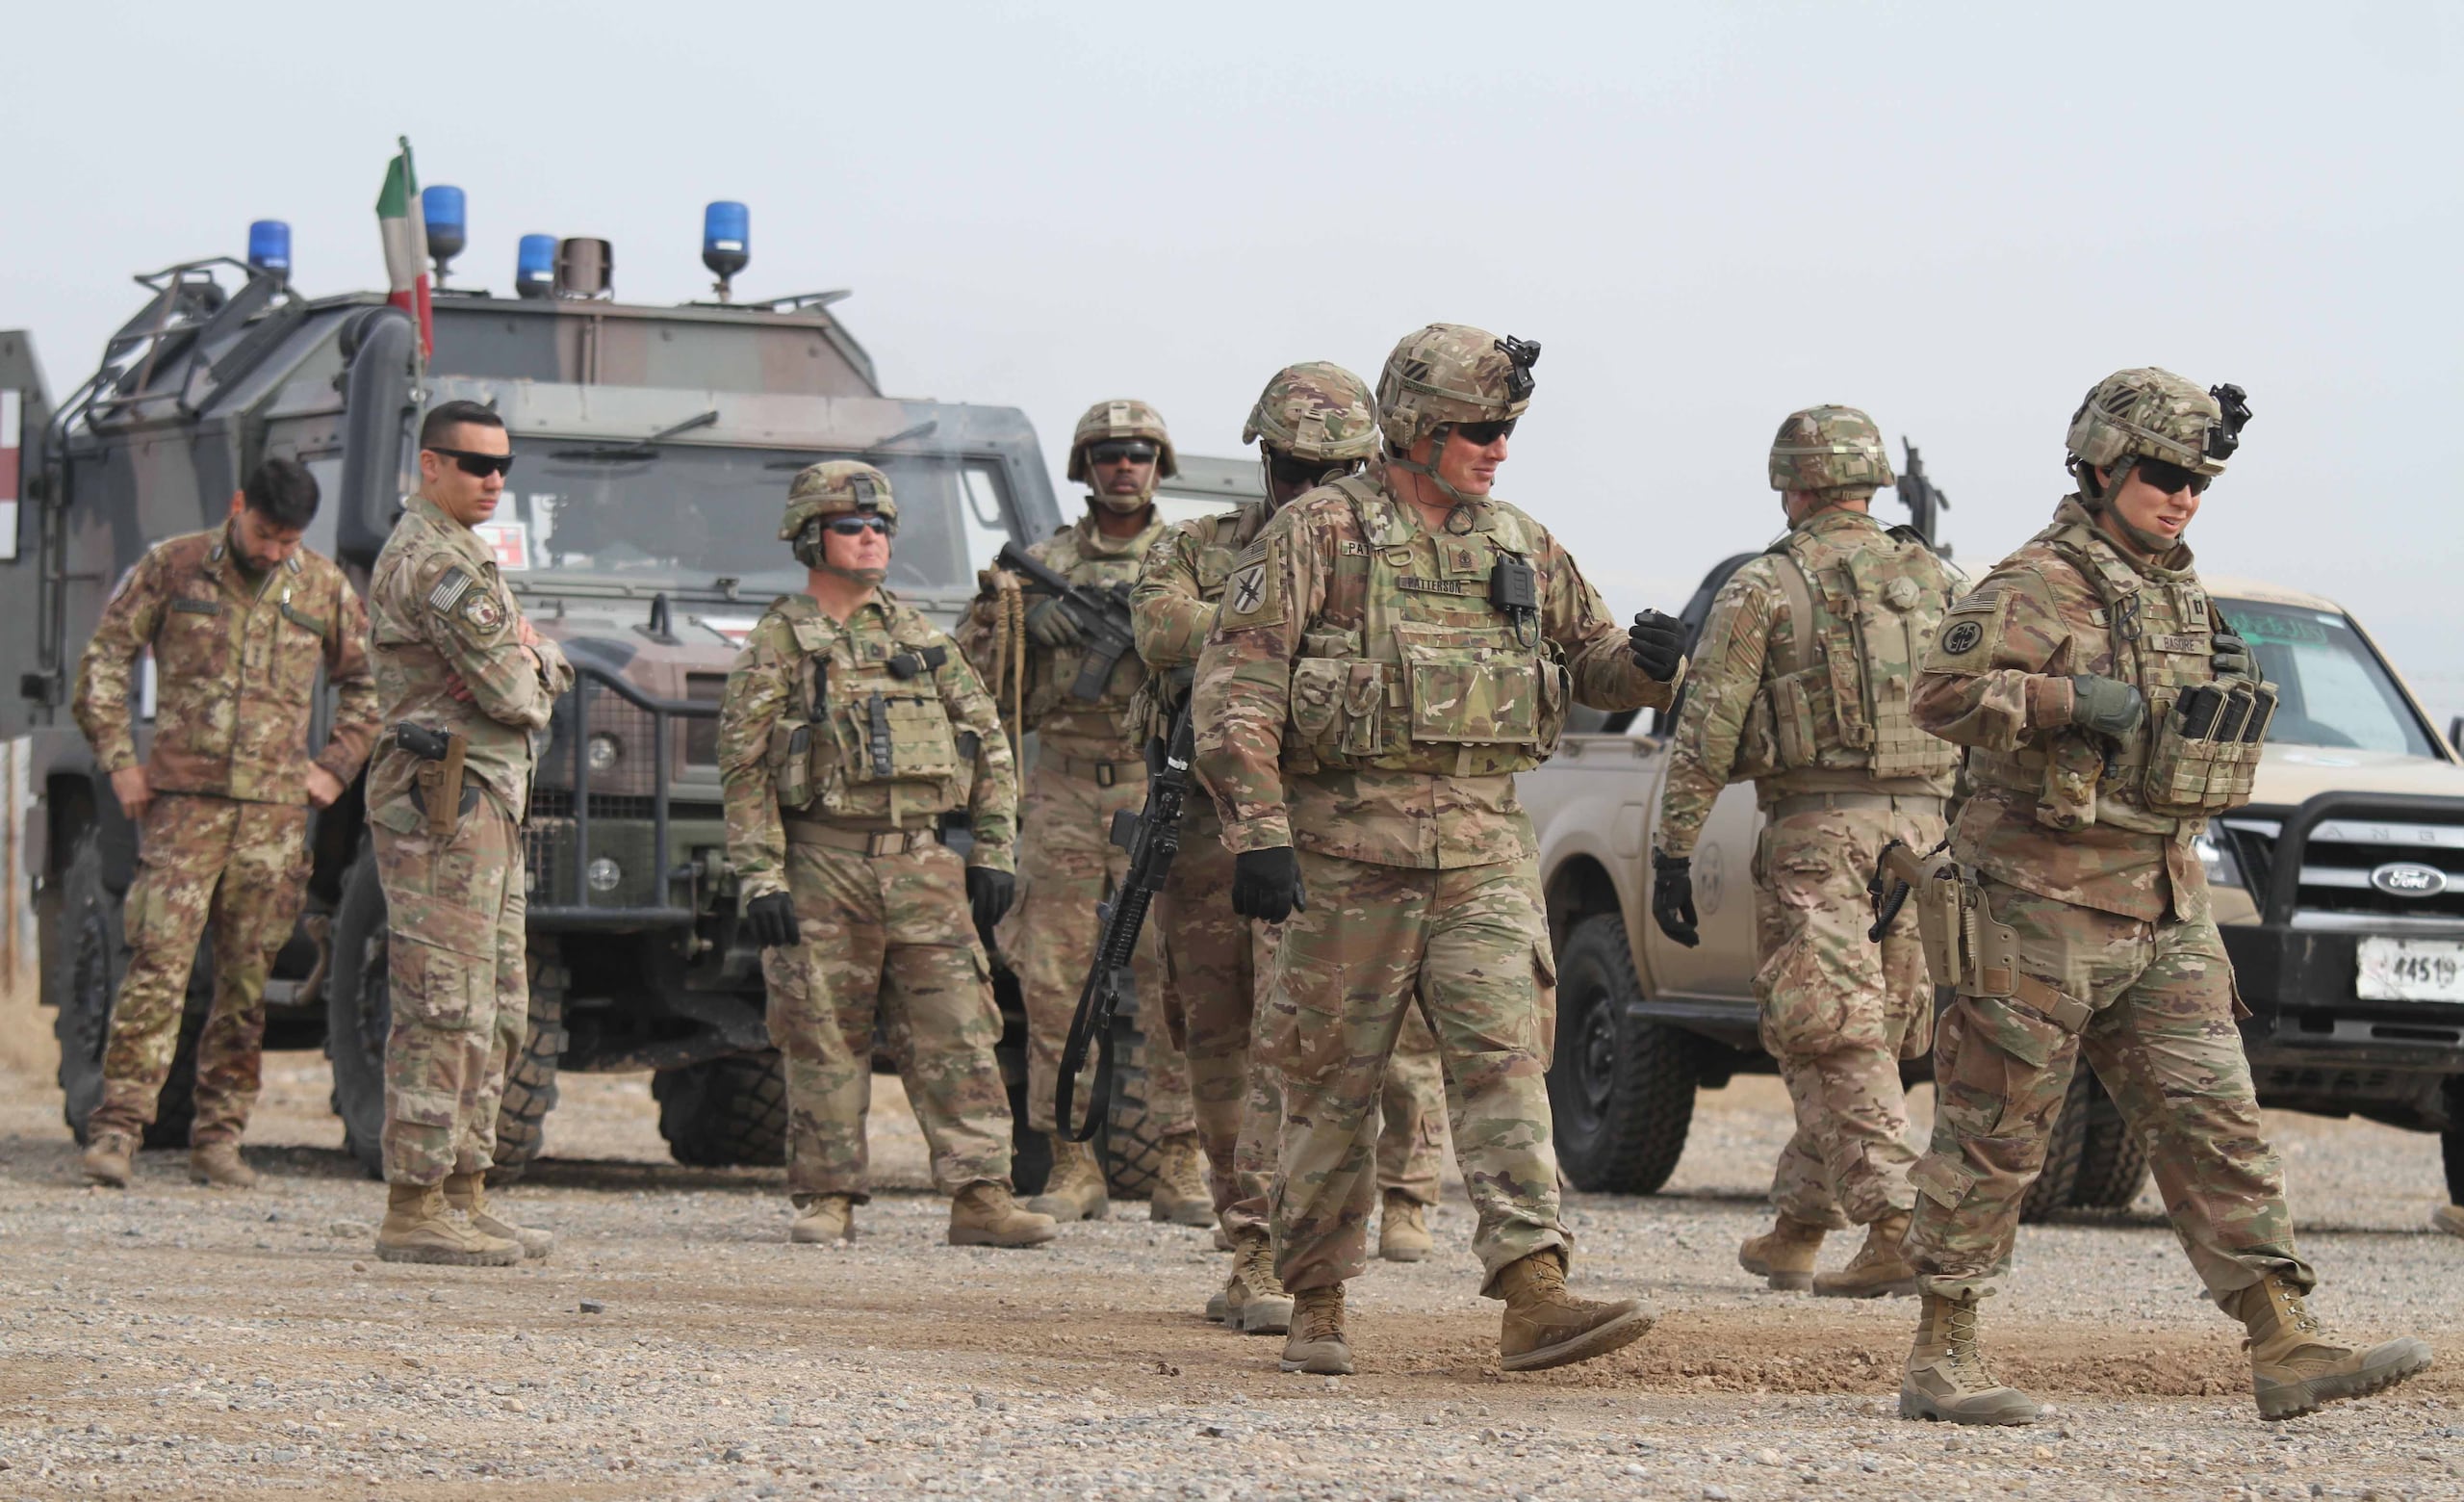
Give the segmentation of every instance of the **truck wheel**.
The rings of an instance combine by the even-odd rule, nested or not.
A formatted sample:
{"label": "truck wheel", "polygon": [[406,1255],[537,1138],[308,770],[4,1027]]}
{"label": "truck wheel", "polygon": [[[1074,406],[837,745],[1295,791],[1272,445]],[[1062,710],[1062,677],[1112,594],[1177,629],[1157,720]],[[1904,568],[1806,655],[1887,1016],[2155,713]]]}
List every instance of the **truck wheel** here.
{"label": "truck wheel", "polygon": [[325,1049],[332,1069],[332,1108],[344,1125],[346,1147],[371,1178],[382,1178],[382,1130],[384,1120],[384,1054],[391,1022],[387,909],[372,844],[364,846],[343,878],[341,896],[332,925],[332,955],[324,992],[327,1017]]}
{"label": "truck wheel", "polygon": [[786,1163],[789,1114],[783,1058],[774,1049],[754,1054],[732,1055],[655,1073],[652,1091],[660,1107],[659,1129],[677,1162],[697,1168],[746,1165],[776,1167]]}
{"label": "truck wheel", "polygon": [[1127,1200],[1150,1199],[1161,1163],[1162,1146],[1148,1102],[1144,1035],[1132,1021],[1125,1018],[1116,1020],[1116,1058],[1114,1090],[1102,1143],[1108,1191],[1113,1197]]}
{"label": "truck wheel", "polygon": [[1587,1192],[1652,1194],[1663,1186],[1680,1161],[1688,1133],[1697,1085],[1696,1048],[1690,1034],[1627,1017],[1628,1004],[1642,996],[1621,915],[1606,913],[1577,923],[1558,958],[1559,1048],[1547,1078],[1559,1163],[1570,1183]]}
{"label": "truck wheel", "polygon": [[2450,1203],[2464,1205],[2464,1075],[2450,1077],[2447,1085],[2448,1106],[2448,1125],[2442,1135],[2444,1165]]}
{"label": "truck wheel", "polygon": [[2144,1144],[2129,1129],[2117,1103],[2083,1062],[2079,1073],[2089,1077],[2090,1089],[2078,1175],[2072,1190],[2070,1204],[2081,1208],[2125,1208],[2135,1201],[2148,1172]]}
{"label": "truck wheel", "polygon": [[2083,1058],[2076,1063],[2063,1102],[2051,1126],[2042,1171],[2023,1198],[2020,1214],[2022,1224],[2037,1224],[2072,1205],[2079,1181],[2090,1119],[2093,1112],[2090,1095],[2098,1088],[2092,1070]]}
{"label": "truck wheel", "polygon": [[59,923],[65,962],[54,1029],[61,1052],[57,1077],[64,1094],[64,1120],[81,1146],[87,1144],[87,1122],[101,1098],[102,1057],[108,1039],[111,1009],[127,961],[120,897],[110,893],[103,882],[99,834],[90,828],[79,839],[64,877]]}
{"label": "truck wheel", "polygon": [[561,947],[553,938],[532,938],[526,962],[528,980],[527,1024],[523,1050],[508,1063],[500,1110],[490,1183],[504,1183],[518,1179],[545,1147],[545,1119],[558,1101],[558,1064],[568,1039],[561,1021],[562,1005],[571,976],[561,962]]}

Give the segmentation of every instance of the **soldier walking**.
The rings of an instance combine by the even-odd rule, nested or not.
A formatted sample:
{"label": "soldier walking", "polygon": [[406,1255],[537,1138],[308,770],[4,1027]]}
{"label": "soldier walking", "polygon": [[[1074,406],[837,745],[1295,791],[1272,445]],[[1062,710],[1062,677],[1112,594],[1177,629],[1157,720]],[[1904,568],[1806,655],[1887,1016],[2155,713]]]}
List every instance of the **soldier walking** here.
{"label": "soldier walking", "polygon": [[1667,705],[1683,671],[1676,621],[1650,611],[1622,633],[1564,550],[1534,520],[1490,496],[1512,427],[1528,405],[1538,347],[1461,325],[1434,324],[1402,339],[1387,361],[1375,395],[1384,451],[1367,471],[1298,497],[1239,554],[1196,673],[1197,767],[1217,800],[1234,866],[1234,911],[1283,927],[1256,1047],[1282,1075],[1285,1120],[1270,1204],[1278,1278],[1296,1298],[1283,1368],[1347,1374],[1353,1362],[1344,1325],[1344,1283],[1365,1265],[1378,1093],[1407,1008],[1417,1005],[1433,1030],[1447,1076],[1454,1147],[1476,1209],[1483,1295],[1505,1301],[1500,1354],[1507,1370],[1536,1369],[1598,1357],[1638,1338],[1651,1322],[1636,1303],[1578,1300],[1564,1288],[1569,1237],[1560,1220],[1545,1078],[1555,975],[1528,819],[1516,801],[1512,773],[1537,765],[1555,746],[1571,701],[1615,710]]}
{"label": "soldier walking", "polygon": [[[113,1005],[101,1098],[85,1125],[84,1174],[94,1182],[124,1188],[142,1129],[151,1123],[175,1052],[191,969],[201,932],[212,925],[214,999],[197,1045],[191,1168],[196,1181],[243,1189],[256,1182],[239,1149],[260,1084],[264,985],[272,960],[292,933],[311,866],[306,839],[311,808],[330,807],[361,770],[376,727],[376,698],[368,664],[366,611],[338,565],[300,544],[320,503],[316,479],[293,459],[268,458],[246,478],[222,527],[159,542],[122,578],[82,657],[73,712],[140,837],[140,864],[123,910],[130,959]],[[132,739],[132,680],[141,655],[152,651],[157,704],[150,756],[141,764]],[[313,762],[307,748],[321,667],[338,695],[330,736]]]}
{"label": "soldier walking", "polygon": [[[952,1198],[949,1244],[1025,1248],[1052,1240],[1054,1220],[1017,1207],[1010,1187],[1012,1117],[994,1051],[1002,1029],[978,932],[998,921],[1012,899],[1016,780],[993,702],[949,638],[922,614],[883,591],[898,515],[888,479],[872,465],[839,459],[808,466],[793,479],[780,533],[808,570],[807,591],[778,598],[751,633],[728,678],[718,728],[730,852],[747,927],[762,947],[770,1032],[784,1056],[789,1103],[790,1242],[834,1243],[852,1234],[854,1206],[868,1200],[866,1129],[877,1010],[929,1148],[935,1187]],[[941,842],[942,815],[966,809],[974,839],[965,862]]]}
{"label": "soldier walking", "polygon": [[[1040,743],[1020,813],[1019,900],[998,941],[1018,973],[1028,1023],[1029,1126],[1050,1138],[1052,1172],[1031,1208],[1065,1221],[1104,1218],[1110,1208],[1104,1170],[1094,1149],[1055,1129],[1054,1107],[1060,1054],[1100,935],[1096,904],[1126,870],[1126,853],[1109,842],[1114,815],[1142,808],[1147,771],[1140,730],[1129,718],[1146,671],[1134,653],[1125,654],[1089,698],[1077,693],[1088,643],[1059,600],[1046,597],[1023,608],[1009,575],[988,575],[988,586],[962,625],[959,641],[995,696],[1014,695],[1021,712],[1020,733],[1037,732]],[[1142,401],[1098,401],[1081,417],[1073,433],[1066,478],[1090,485],[1087,514],[1027,551],[1073,584],[1126,591],[1162,529],[1153,504],[1157,483],[1178,473],[1174,451],[1161,416]],[[1145,1085],[1162,1152],[1149,1213],[1158,1221],[1204,1227],[1214,1221],[1182,1054],[1150,1017],[1145,1031]],[[1154,935],[1142,937],[1134,968],[1140,997],[1159,997],[1164,989]]]}
{"label": "soldier walking", "polygon": [[2305,1306],[2317,1275],[2297,1251],[2280,1161],[2266,1141],[2239,1030],[2231,964],[2218,933],[2195,843],[2209,816],[2244,803],[2275,695],[2203,587],[2182,535],[2249,415],[2237,387],[2204,391],[2167,370],[2123,370],[2093,386],[2070,422],[2067,465],[2077,485],[2046,527],[1953,608],[1924,659],[1913,711],[1921,726],[1966,747],[1974,790],[1954,829],[1946,886],[1957,908],[1938,928],[1960,938],[1958,998],[1942,1019],[1935,1055],[1938,1104],[1930,1149],[1910,1173],[1918,1194],[1906,1249],[1920,1277],[1922,1309],[1900,1397],[1901,1415],[1977,1423],[2032,1423],[2040,1411],[2032,1397],[1992,1382],[1980,1353],[1978,1304],[2007,1278],[2021,1198],[2043,1165],[2047,1134],[2082,1051],[2148,1153],[2169,1220],[2212,1300],[2245,1324],[2260,1416],[2280,1419],[2391,1385],[2429,1366],[2429,1347],[2409,1337],[2357,1351],[2325,1331]]}
{"label": "soldier walking", "polygon": [[491,1212],[484,1194],[507,1063],[524,1046],[527,1015],[525,864],[520,834],[534,770],[533,733],[544,729],[575,675],[558,647],[536,634],[500,573],[490,546],[472,529],[494,516],[515,455],[501,419],[477,402],[451,401],[430,410],[421,427],[420,485],[371,571],[372,651],[385,725],[416,727],[447,749],[441,759],[424,758],[391,733],[381,742],[368,781],[368,824],[389,914],[390,1029],[386,1046],[382,1156],[390,1205],[375,1237],[383,1260],[504,1266],[551,1251],[552,1233],[520,1227]]}
{"label": "soldier walking", "polygon": [[[1959,589],[1953,573],[1912,531],[1885,528],[1868,513],[1873,491],[1894,480],[1880,430],[1861,410],[1831,404],[1792,413],[1778,429],[1767,466],[1790,526],[1782,542],[1737,570],[1715,598],[1694,656],[1664,789],[1654,859],[1653,916],[1668,937],[1689,947],[1699,943],[1689,869],[1697,837],[1724,785],[1752,779],[1765,824],[1753,859],[1761,1040],[1787,1084],[1798,1125],[1773,1177],[1774,1229],[1743,1244],[1739,1263],[1773,1287],[1852,1297],[1913,1293],[1915,1274],[1901,1251],[1912,1202],[1900,1060],[1923,1055],[1932,1041],[1933,993],[1912,923],[1898,926],[1877,946],[1865,889],[1882,847],[1893,839],[1924,851],[1940,842],[1958,749],[1917,729],[1910,711],[1915,664]],[[1862,1225],[1867,1240],[1842,1270],[1814,1276],[1814,1258],[1827,1230]]]}

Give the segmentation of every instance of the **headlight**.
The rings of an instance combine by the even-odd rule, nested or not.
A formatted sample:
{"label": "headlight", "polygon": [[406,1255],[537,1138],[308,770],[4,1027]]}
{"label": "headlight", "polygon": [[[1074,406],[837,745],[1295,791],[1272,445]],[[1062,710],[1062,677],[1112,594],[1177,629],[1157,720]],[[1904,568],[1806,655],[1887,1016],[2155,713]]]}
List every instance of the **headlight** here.
{"label": "headlight", "polygon": [[606,772],[612,770],[621,759],[621,743],[613,734],[603,732],[591,735],[587,743],[587,760],[589,767],[593,772]]}
{"label": "headlight", "polygon": [[610,858],[602,857],[591,860],[586,868],[586,879],[591,891],[603,893],[612,892],[621,884],[624,874],[619,864]]}
{"label": "headlight", "polygon": [[2244,878],[2230,845],[2211,829],[2200,834],[2194,842],[2194,848],[2201,864],[2210,886],[2243,887]]}

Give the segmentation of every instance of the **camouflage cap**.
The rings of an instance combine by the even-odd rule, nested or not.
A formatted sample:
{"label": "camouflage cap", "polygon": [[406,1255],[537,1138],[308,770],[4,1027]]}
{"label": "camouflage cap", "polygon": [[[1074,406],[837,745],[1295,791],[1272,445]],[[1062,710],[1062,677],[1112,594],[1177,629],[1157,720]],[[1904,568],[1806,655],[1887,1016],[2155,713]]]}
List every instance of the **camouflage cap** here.
{"label": "camouflage cap", "polygon": [[2220,447],[2228,453],[2232,445],[2220,442],[2225,418],[2219,401],[2185,378],[2157,367],[2124,369],[2101,380],[2089,392],[2072,418],[2066,440],[2068,452],[2083,463],[2108,470],[2129,458],[2148,458],[2175,464],[2203,476],[2220,475],[2225,468],[2220,456],[2211,456]]}
{"label": "camouflage cap", "polygon": [[1781,424],[1767,457],[1770,486],[1777,491],[1823,491],[1836,489],[1876,489],[1895,482],[1885,441],[1872,418],[1859,408],[1829,403],[1792,413]]}
{"label": "camouflage cap", "polygon": [[1091,481],[1084,452],[1091,444],[1108,440],[1145,439],[1154,442],[1159,448],[1157,479],[1169,479],[1177,474],[1177,462],[1168,428],[1156,409],[1142,401],[1122,399],[1097,401],[1077,422],[1072,435],[1066,479],[1080,483]]}
{"label": "camouflage cap", "polygon": [[878,512],[894,523],[898,513],[887,477],[873,465],[852,460],[830,460],[809,465],[797,473],[791,482],[779,538],[793,541],[804,529],[814,519],[860,512]]}
{"label": "camouflage cap", "polygon": [[1376,425],[1371,409],[1372,396],[1366,384],[1354,374],[1330,362],[1307,362],[1285,368],[1270,380],[1254,406],[1242,433],[1243,444],[1257,442],[1303,460],[1328,464],[1367,459],[1375,450]]}
{"label": "camouflage cap", "polygon": [[1538,355],[1538,345],[1496,336],[1469,325],[1431,324],[1400,340],[1383,366],[1376,391],[1377,418],[1389,445],[1403,451],[1441,425],[1516,419],[1527,408],[1534,384],[1528,371]]}

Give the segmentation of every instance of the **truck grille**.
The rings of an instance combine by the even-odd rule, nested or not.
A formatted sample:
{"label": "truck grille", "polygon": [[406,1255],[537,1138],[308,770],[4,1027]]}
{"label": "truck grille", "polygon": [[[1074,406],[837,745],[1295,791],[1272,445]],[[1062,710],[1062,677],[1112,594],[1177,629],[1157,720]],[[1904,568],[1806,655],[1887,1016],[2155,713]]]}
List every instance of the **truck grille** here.
{"label": "truck grille", "polygon": [[2298,850],[2282,849],[2282,824],[2279,820],[2228,816],[2218,821],[2216,833],[2228,841],[2256,893],[2271,891],[2278,863],[2297,860],[2295,926],[2402,928],[2411,919],[2442,927],[2464,923],[2464,809],[2451,821],[2441,810],[2426,818],[2383,819],[2338,816],[2313,824]]}

